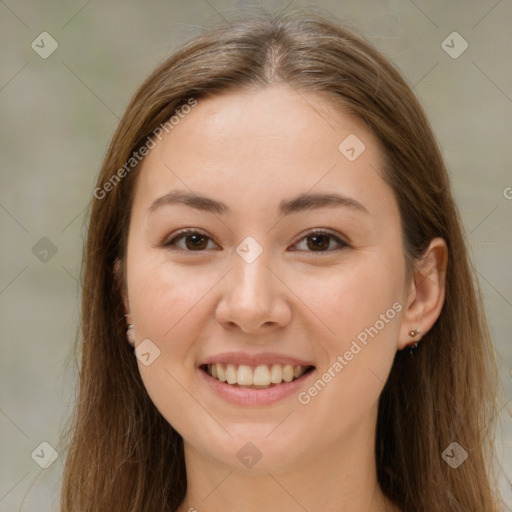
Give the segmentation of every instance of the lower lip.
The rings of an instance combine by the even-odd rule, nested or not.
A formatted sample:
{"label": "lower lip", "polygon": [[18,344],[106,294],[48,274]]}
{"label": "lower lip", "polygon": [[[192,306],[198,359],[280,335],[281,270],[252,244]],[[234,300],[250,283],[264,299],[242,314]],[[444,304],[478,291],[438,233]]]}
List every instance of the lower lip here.
{"label": "lower lip", "polygon": [[235,387],[229,384],[223,383],[207,374],[205,371],[199,368],[198,370],[202,377],[211,388],[219,397],[228,402],[233,404],[245,406],[262,406],[271,404],[279,401],[293,394],[297,394],[306,381],[314,374],[315,369],[311,370],[299,378],[289,383],[284,383],[265,389],[255,389]]}

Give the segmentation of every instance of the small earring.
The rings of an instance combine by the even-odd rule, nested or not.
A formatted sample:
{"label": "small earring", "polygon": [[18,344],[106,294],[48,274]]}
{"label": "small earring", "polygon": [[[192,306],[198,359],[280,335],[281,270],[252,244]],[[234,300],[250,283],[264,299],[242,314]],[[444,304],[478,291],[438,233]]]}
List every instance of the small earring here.
{"label": "small earring", "polygon": [[[414,354],[420,342],[419,340],[418,340],[408,347],[408,352],[411,357],[414,357]],[[413,337],[413,338],[417,336],[417,335],[422,333],[419,329],[414,329],[408,332],[409,336]]]}
{"label": "small earring", "polygon": [[133,324],[129,324],[127,328],[126,334],[128,341],[130,345],[135,346],[135,344],[136,338],[135,340],[134,326]]}

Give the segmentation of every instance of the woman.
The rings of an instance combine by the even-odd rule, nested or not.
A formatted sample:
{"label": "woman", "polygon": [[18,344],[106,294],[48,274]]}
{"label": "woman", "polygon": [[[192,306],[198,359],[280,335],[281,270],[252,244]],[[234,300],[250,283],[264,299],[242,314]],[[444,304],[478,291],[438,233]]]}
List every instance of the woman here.
{"label": "woman", "polygon": [[443,160],[423,110],[400,74],[370,44],[328,20],[312,13],[240,18],[195,38],[155,70],[133,97],[110,144],[95,190],[84,257],[82,321],[83,344],[78,408],[64,476],[62,511],[318,510],[369,511],[499,511],[492,470],[492,445],[486,443],[495,413],[495,371],[492,348]]}

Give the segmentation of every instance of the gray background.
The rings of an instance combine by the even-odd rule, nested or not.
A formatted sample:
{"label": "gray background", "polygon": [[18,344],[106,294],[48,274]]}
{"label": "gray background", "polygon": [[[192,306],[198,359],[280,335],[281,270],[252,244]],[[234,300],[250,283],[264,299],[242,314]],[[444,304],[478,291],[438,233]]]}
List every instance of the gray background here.
{"label": "gray background", "polygon": [[[59,435],[71,411],[76,371],[71,358],[79,311],[79,276],[84,215],[106,147],[127,102],[139,84],[156,65],[203,26],[211,25],[249,3],[223,0],[152,1],[49,1],[39,2],[0,0],[0,116],[1,120],[0,227],[2,246],[0,257],[0,335],[1,342],[0,397],[0,512],[55,510],[63,459]],[[507,503],[512,507],[512,425],[508,403],[512,398],[511,372],[512,280],[510,257],[512,246],[512,198],[511,152],[512,116],[512,4],[511,0],[468,1],[377,0],[357,2],[324,1],[316,4],[346,20],[348,24],[367,37],[399,67],[426,108],[445,156],[483,291],[489,323],[495,342],[503,385],[503,406],[497,447],[503,464],[501,483]],[[43,471],[30,455],[45,440],[61,453],[55,463]],[[45,30],[58,42],[58,49],[44,60],[30,45]],[[470,46],[457,58],[450,57],[441,44],[455,30]],[[261,0],[266,10],[273,11],[287,3]],[[454,40],[455,51],[463,41]],[[296,0],[291,6],[306,5]]]}

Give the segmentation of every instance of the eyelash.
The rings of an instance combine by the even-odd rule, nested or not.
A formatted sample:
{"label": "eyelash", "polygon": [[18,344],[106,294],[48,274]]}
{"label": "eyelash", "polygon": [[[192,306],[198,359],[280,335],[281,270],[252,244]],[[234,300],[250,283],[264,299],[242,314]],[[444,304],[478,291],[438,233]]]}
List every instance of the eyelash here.
{"label": "eyelash", "polygon": [[[210,237],[200,231],[193,229],[186,229],[178,233],[167,241],[163,242],[162,246],[169,249],[180,252],[186,252],[190,253],[197,252],[203,252],[207,249],[196,250],[198,251],[180,248],[177,248],[176,241],[183,239],[190,235],[197,234],[211,240]],[[316,235],[325,235],[336,241],[340,247],[334,250],[340,250],[350,246],[349,244],[333,233],[327,230],[319,229],[315,229],[305,234],[295,245],[296,245],[303,240]],[[316,251],[310,251],[306,250],[301,252],[308,252],[313,254],[333,252],[333,249],[326,249],[328,250]]]}

